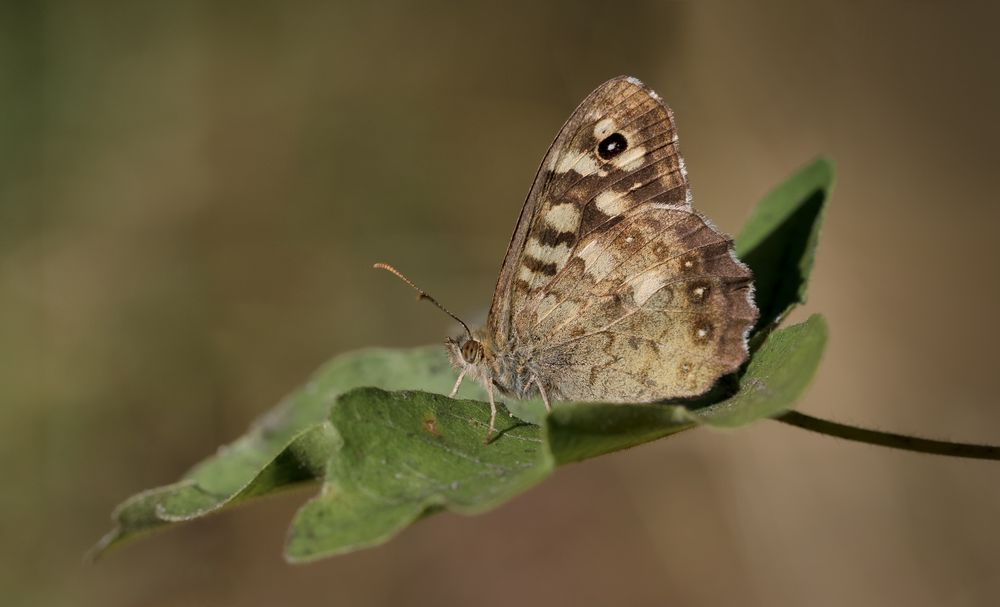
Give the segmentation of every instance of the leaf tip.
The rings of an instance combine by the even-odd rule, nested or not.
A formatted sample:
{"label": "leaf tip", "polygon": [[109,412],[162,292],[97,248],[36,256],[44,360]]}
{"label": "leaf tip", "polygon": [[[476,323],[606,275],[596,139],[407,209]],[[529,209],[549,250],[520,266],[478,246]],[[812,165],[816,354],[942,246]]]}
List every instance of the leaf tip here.
{"label": "leaf tip", "polygon": [[836,168],[833,158],[828,155],[824,154],[817,157],[813,162],[811,166],[817,173],[817,181],[821,184],[828,197],[832,190],[835,182]]}
{"label": "leaf tip", "polygon": [[82,560],[85,564],[95,564],[121,539],[121,528],[117,526],[105,534],[94,543],[83,555]]}

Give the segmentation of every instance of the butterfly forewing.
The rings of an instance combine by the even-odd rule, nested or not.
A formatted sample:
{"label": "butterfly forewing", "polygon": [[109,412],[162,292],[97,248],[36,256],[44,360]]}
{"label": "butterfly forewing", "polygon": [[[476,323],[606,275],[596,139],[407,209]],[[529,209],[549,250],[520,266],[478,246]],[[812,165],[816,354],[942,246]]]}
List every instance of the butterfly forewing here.
{"label": "butterfly forewing", "polygon": [[[565,265],[582,236],[615,223],[622,207],[638,197],[684,205],[687,189],[681,161],[675,150],[676,136],[670,111],[637,80],[623,77],[610,80],[599,87],[584,100],[563,126],[542,162],[518,222],[499,277],[490,313],[490,330],[501,344],[511,338],[510,327],[513,311],[521,306],[527,294],[549,282]],[[636,195],[624,201],[617,192],[635,188]],[[628,184],[618,182],[630,177]]]}
{"label": "butterfly forewing", "polygon": [[559,397],[580,400],[646,401],[704,393],[723,374],[735,370],[747,357],[745,335],[756,319],[749,269],[733,257],[731,241],[690,208],[690,195],[671,112],[656,95],[632,78],[616,78],[600,86],[574,111],[546,155],[524,207],[502,269],[491,309],[488,329],[498,350],[522,354],[529,372]]}

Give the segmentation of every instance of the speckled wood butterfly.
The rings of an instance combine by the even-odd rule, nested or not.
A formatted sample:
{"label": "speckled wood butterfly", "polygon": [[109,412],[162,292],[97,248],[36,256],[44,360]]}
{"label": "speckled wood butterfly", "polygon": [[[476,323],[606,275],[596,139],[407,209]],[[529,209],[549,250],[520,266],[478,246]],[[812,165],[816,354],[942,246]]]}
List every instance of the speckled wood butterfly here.
{"label": "speckled wood butterfly", "polygon": [[566,122],[545,155],[523,207],[500,272],[486,326],[475,332],[387,264],[376,264],[396,274],[465,326],[465,335],[445,341],[452,364],[459,370],[452,397],[467,374],[482,383],[488,392],[492,412],[487,442],[495,429],[495,390],[521,399],[540,395],[549,411],[551,399],[614,402],[650,402],[705,394],[722,375],[736,371],[748,356],[747,336],[757,317],[750,269],[735,257],[731,240],[692,208],[684,161],[679,152],[673,114],[657,95],[632,77],[617,77],[601,85],[584,100]]}

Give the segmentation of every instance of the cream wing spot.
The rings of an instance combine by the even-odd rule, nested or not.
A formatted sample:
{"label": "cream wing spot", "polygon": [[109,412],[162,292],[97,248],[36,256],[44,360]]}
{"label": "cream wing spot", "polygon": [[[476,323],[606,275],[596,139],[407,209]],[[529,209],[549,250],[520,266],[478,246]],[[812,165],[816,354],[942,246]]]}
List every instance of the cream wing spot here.
{"label": "cream wing spot", "polygon": [[594,136],[599,140],[608,136],[616,130],[616,124],[614,120],[610,118],[604,118],[596,123],[593,132]]}
{"label": "cream wing spot", "polygon": [[593,240],[580,250],[577,255],[584,263],[584,272],[595,277],[605,275],[611,268],[614,262],[613,257],[609,255],[602,255],[605,251],[604,246],[595,240]]}
{"label": "cream wing spot", "polygon": [[615,158],[611,161],[613,165],[622,170],[631,172],[640,169],[645,163],[645,156],[647,151],[644,146],[638,146],[636,147],[627,149],[625,152]]}
{"label": "cream wing spot", "polygon": [[540,243],[532,237],[525,248],[525,253],[543,263],[554,263],[561,267],[563,261],[569,256],[570,249],[569,245],[562,243],[555,246],[548,246]]}
{"label": "cream wing spot", "polygon": [[628,201],[624,193],[609,190],[602,192],[596,196],[594,200],[595,204],[600,211],[606,215],[613,217],[622,214],[628,209]]}
{"label": "cream wing spot", "polygon": [[607,175],[606,171],[602,170],[599,161],[588,152],[584,152],[577,154],[568,154],[559,158],[555,163],[553,171],[558,174],[563,174],[572,171],[580,175],[588,175],[596,173],[602,176]]}
{"label": "cream wing spot", "polygon": [[575,232],[578,228],[580,224],[581,214],[576,205],[569,203],[564,203],[555,205],[549,209],[544,218],[547,225],[560,232]]}
{"label": "cream wing spot", "polygon": [[649,298],[663,287],[668,279],[664,274],[657,274],[647,273],[641,278],[631,284],[634,299],[637,305],[642,306]]}

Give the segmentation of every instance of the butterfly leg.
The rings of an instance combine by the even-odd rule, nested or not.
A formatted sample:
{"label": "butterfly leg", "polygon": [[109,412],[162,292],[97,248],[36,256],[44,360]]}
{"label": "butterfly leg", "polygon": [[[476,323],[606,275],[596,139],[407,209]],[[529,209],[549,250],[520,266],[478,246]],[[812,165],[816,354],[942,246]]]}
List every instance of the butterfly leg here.
{"label": "butterfly leg", "polygon": [[552,409],[546,392],[543,386],[536,376],[533,380],[539,391],[545,407],[547,413],[551,413]]}
{"label": "butterfly leg", "polygon": [[494,392],[492,384],[488,384],[487,387],[491,412],[489,427],[484,444],[489,444],[491,438],[495,431],[495,423],[497,412],[494,396]]}
{"label": "butterfly leg", "polygon": [[466,369],[463,368],[460,373],[449,396],[450,398],[454,398],[458,391],[461,384],[466,373]]}

